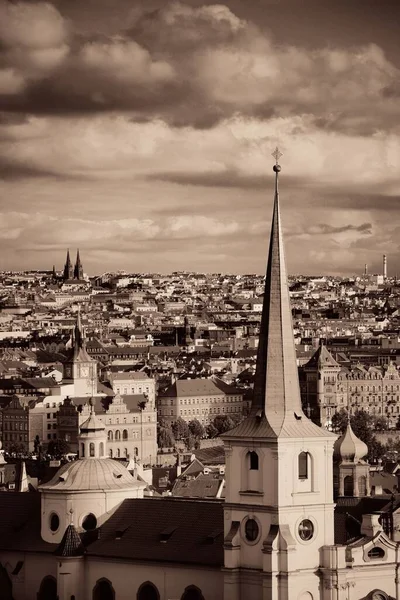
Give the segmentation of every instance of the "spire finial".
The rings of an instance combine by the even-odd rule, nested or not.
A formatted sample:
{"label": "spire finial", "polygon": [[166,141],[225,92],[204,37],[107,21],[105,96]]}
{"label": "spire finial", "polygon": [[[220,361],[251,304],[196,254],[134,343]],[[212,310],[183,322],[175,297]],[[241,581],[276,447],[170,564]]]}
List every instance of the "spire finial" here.
{"label": "spire finial", "polygon": [[283,155],[282,151],[281,153],[278,147],[277,146],[272,154],[272,155],[275,159],[275,164],[273,167],[273,169],[276,175],[275,178],[275,195],[277,199],[278,189],[278,174],[281,170],[281,166],[278,163],[279,158],[283,156]]}
{"label": "spire finial", "polygon": [[92,397],[89,399],[90,413],[93,414],[94,414],[94,399]]}

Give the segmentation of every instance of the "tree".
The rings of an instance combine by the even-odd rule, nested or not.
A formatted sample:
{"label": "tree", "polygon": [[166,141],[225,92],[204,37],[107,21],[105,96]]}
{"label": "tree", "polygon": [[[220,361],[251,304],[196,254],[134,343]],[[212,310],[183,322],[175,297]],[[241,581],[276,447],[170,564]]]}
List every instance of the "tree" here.
{"label": "tree", "polygon": [[172,424],[172,431],[174,436],[176,440],[183,440],[189,437],[190,433],[190,431],[187,423],[180,417],[173,423]]}
{"label": "tree", "polygon": [[389,429],[389,423],[388,419],[384,416],[379,416],[374,418],[374,429],[377,431],[385,431]]}
{"label": "tree", "polygon": [[206,428],[206,433],[209,438],[212,438],[217,437],[219,432],[213,423],[210,423]]}
{"label": "tree", "polygon": [[205,430],[203,426],[200,422],[199,420],[195,419],[191,421],[190,421],[188,425],[190,433],[195,439],[199,439],[203,437],[205,433]]}
{"label": "tree", "polygon": [[157,443],[159,448],[169,448],[174,447],[175,443],[175,439],[171,427],[159,427],[157,430]]}
{"label": "tree", "polygon": [[214,418],[213,423],[214,426],[217,430],[219,435],[224,433],[228,431],[234,427],[234,423],[230,416],[228,415],[218,415]]}
{"label": "tree", "polygon": [[64,440],[57,438],[59,439],[49,441],[47,449],[48,454],[54,458],[59,459],[66,454],[70,453],[70,447],[68,443]]}

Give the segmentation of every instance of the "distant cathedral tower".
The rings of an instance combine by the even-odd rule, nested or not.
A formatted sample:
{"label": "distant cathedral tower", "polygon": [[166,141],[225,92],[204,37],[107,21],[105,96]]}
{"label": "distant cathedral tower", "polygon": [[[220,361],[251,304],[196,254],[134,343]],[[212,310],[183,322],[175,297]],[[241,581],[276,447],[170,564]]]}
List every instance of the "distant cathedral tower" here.
{"label": "distant cathedral tower", "polygon": [[83,268],[81,263],[79,250],[78,248],[77,254],[76,261],[74,269],[74,274],[73,272],[74,279],[81,280],[83,280]]}
{"label": "distant cathedral tower", "polygon": [[68,248],[66,260],[64,268],[63,277],[64,280],[71,280],[73,277],[73,269],[70,257],[69,249]]}

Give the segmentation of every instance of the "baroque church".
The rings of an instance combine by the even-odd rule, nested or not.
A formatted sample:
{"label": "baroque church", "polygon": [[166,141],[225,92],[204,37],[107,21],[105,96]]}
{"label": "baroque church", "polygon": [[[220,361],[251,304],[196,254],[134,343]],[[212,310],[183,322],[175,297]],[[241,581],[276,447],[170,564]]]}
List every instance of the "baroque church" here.
{"label": "baroque church", "polygon": [[[81,425],[79,437],[79,459],[61,467],[51,481],[41,485],[39,493],[0,493],[0,596],[1,600],[195,600],[400,600],[400,545],[396,538],[396,502],[369,496],[368,466],[363,459],[368,450],[349,428],[340,438],[315,424],[302,412],[279,205],[278,180],[280,166],[276,163],[274,203],[253,400],[250,414],[243,422],[223,436],[226,455],[226,495],[225,502],[143,497],[146,485],[138,476],[131,476],[119,462],[109,458],[104,424],[97,418],[92,404],[87,420]],[[384,504],[391,504],[391,513]]]}

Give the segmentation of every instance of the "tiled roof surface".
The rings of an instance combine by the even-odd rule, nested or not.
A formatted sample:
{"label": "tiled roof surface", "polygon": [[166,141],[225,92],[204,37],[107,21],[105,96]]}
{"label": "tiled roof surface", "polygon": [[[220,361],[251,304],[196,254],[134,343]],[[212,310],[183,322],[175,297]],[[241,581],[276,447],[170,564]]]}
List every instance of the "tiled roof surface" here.
{"label": "tiled roof surface", "polygon": [[216,498],[219,489],[223,481],[223,477],[217,474],[211,473],[209,474],[200,474],[194,479],[180,478],[176,480],[172,490],[172,495],[175,497],[198,498]]}
{"label": "tiled roof surface", "polygon": [[326,438],[332,438],[337,436],[322,428],[316,425],[301,413],[297,419],[294,412],[293,414],[287,414],[282,428],[278,434],[272,429],[264,415],[260,418],[253,416],[249,416],[236,427],[229,431],[221,435],[221,439],[242,438],[266,438],[275,439],[288,437],[313,438],[317,437]]}
{"label": "tiled roof surface", "polygon": [[360,498],[352,497],[341,497],[337,499],[334,518],[335,540],[335,544],[345,544],[349,541],[360,535],[362,518],[363,514],[369,514],[383,510],[390,500],[390,496],[377,496],[373,497],[364,497]]}
{"label": "tiled roof surface", "polygon": [[64,557],[68,557],[81,556],[84,552],[84,548],[81,539],[76,530],[73,524],[69,524],[65,532],[62,540],[55,553],[58,556]]}
{"label": "tiled roof surface", "polygon": [[166,397],[201,396],[220,396],[225,393],[216,386],[216,384],[210,379],[180,379],[170,386],[167,389],[164,393],[159,396]]}
{"label": "tiled roof surface", "polygon": [[101,528],[99,538],[90,545],[87,551],[87,555],[104,556],[135,560],[160,561],[214,566],[218,568],[223,566],[223,504],[215,501],[194,501],[165,498],[126,499]]}
{"label": "tiled roof surface", "polygon": [[135,370],[134,372],[130,371],[131,372],[124,372],[110,373],[109,378],[111,382],[131,380],[145,380],[149,379],[146,373],[142,371],[136,372]]}
{"label": "tiled roof surface", "polygon": [[40,494],[36,493],[20,492],[4,492],[0,494],[0,548],[8,551],[15,550],[23,551],[54,552],[58,545],[44,542],[41,537],[41,510],[40,503],[41,499]]}
{"label": "tiled roof surface", "polygon": [[202,462],[205,466],[209,465],[218,464],[225,464],[225,452],[224,447],[221,443],[221,445],[195,450],[194,453],[197,459]]}
{"label": "tiled roof surface", "polygon": [[136,481],[125,467],[117,461],[108,458],[98,459],[97,458],[78,460],[63,465],[49,482],[40,486],[41,490],[45,491],[49,490],[63,492],[89,490],[113,490],[134,488],[143,486]]}

